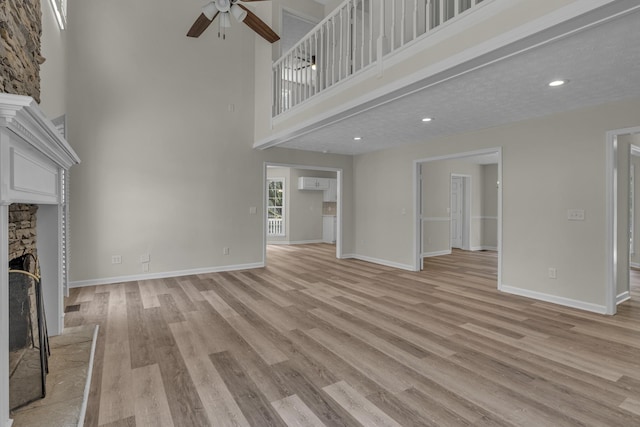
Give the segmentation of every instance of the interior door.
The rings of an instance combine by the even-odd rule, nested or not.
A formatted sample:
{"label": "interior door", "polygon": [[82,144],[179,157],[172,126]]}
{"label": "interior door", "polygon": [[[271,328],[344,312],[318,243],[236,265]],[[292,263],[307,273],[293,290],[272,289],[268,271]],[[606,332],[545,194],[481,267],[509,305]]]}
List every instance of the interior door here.
{"label": "interior door", "polygon": [[451,189],[450,205],[451,213],[450,211],[451,220],[451,248],[462,248],[463,242],[463,195],[464,191],[463,186],[463,177],[451,176]]}

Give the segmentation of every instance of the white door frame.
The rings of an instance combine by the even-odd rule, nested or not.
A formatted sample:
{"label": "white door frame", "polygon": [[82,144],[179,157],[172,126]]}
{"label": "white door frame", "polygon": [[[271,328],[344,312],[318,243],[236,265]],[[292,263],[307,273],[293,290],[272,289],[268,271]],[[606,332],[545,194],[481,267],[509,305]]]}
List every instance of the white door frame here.
{"label": "white door frame", "polygon": [[[267,200],[266,188],[267,178],[267,170],[268,166],[296,169],[336,172],[337,184],[336,229],[336,258],[343,259],[342,238],[342,194],[343,168],[337,168],[294,164],[290,164],[271,162],[263,162],[263,172],[262,187],[263,193],[262,202],[263,206],[262,213],[262,218],[266,218]],[[262,234],[263,238],[262,247],[262,265],[266,267],[266,261],[267,231],[266,220],[262,220]],[[289,182],[290,189],[297,188],[294,183]]]}
{"label": "white door frame", "polygon": [[422,238],[421,191],[421,164],[431,162],[442,160],[450,160],[496,153],[498,154],[498,226],[497,235],[498,257],[497,286],[500,291],[502,288],[502,267],[503,263],[502,244],[502,199],[503,195],[502,164],[502,147],[495,147],[480,150],[419,159],[413,160],[414,206],[414,260],[413,271],[420,271],[422,267],[422,258],[421,254]]}
{"label": "white door frame", "polygon": [[617,250],[618,240],[617,242],[618,223],[617,219],[618,211],[618,170],[617,166],[618,146],[618,137],[622,135],[636,134],[640,132],[640,126],[607,131],[606,136],[606,244],[606,252],[607,256],[606,269],[605,298],[606,314],[613,315],[617,312],[617,270],[619,262],[626,264],[626,271],[629,267],[629,259],[620,259]]}
{"label": "white door frame", "polygon": [[455,177],[459,177],[462,178],[463,204],[462,240],[462,250],[471,250],[470,238],[471,234],[471,216],[472,176],[465,174],[451,173],[450,180]]}

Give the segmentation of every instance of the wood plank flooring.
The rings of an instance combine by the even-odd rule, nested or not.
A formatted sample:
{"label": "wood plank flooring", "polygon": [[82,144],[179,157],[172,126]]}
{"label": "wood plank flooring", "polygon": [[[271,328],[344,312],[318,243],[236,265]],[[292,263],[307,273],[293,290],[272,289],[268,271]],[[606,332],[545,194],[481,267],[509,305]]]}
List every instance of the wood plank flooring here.
{"label": "wood plank flooring", "polygon": [[268,247],[268,268],[73,289],[67,305],[80,305],[80,310],[66,314],[67,325],[100,324],[86,426],[467,426],[640,426],[640,271],[632,272],[632,300],[622,304],[614,317],[602,316],[500,293],[496,289],[496,253],[455,251],[452,255],[427,259],[425,271],[414,273],[354,260],[335,260],[335,246],[318,244],[292,247]]}

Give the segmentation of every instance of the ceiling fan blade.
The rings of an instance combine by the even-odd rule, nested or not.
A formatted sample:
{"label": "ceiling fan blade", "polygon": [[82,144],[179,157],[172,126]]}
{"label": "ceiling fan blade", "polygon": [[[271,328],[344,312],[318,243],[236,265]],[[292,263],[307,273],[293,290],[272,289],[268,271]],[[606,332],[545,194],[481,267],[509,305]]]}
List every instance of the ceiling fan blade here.
{"label": "ceiling fan blade", "polygon": [[216,13],[210,21],[202,12],[199,16],[194,23],[187,34],[188,37],[192,37],[196,38],[200,36],[204,32],[217,16],[220,12],[216,12]]}
{"label": "ceiling fan blade", "polygon": [[[247,12],[247,15],[243,22],[252,29],[259,35],[269,42],[269,43],[273,43],[279,40],[280,38],[269,26],[252,12],[242,5],[238,4],[239,6]],[[259,0],[250,0],[253,1],[261,1]]]}

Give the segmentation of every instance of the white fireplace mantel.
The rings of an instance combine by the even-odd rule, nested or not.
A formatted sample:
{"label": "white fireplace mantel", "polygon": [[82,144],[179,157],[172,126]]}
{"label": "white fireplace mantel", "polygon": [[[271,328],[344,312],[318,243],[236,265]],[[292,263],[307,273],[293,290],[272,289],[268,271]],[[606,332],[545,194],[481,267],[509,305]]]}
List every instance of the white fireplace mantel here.
{"label": "white fireplace mantel", "polygon": [[8,256],[8,206],[13,203],[39,204],[37,229],[38,237],[37,245],[40,261],[47,322],[50,334],[55,335],[62,333],[64,316],[63,305],[63,284],[62,263],[63,179],[65,171],[80,161],[77,155],[31,97],[0,93],[0,426],[10,426],[12,422],[9,415],[8,352]]}

